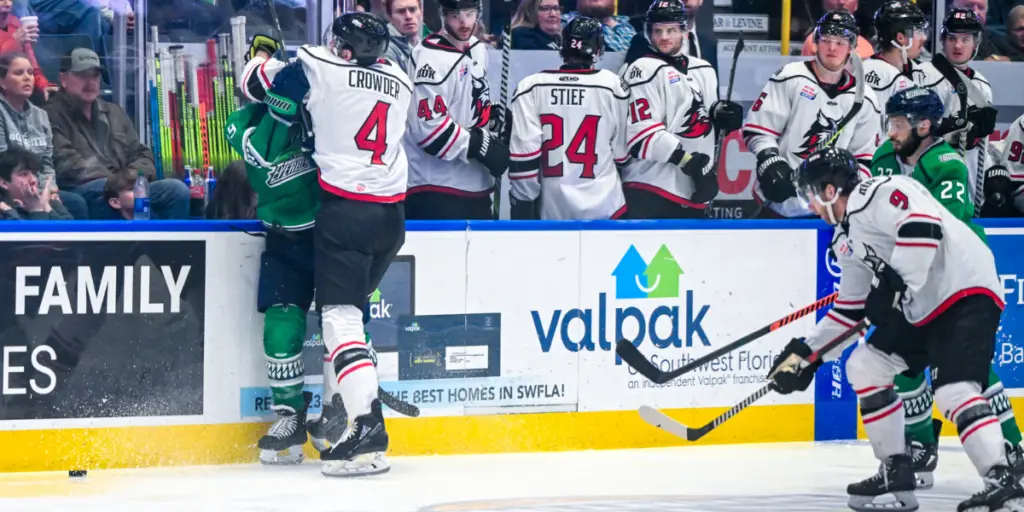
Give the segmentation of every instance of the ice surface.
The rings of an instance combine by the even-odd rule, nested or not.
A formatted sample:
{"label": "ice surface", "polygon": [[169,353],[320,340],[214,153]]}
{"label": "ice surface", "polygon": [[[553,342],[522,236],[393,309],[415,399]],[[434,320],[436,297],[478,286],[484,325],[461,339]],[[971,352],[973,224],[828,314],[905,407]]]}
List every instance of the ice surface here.
{"label": "ice surface", "polygon": [[[432,512],[455,511],[553,512],[588,511],[714,512],[723,511],[846,511],[846,484],[872,475],[878,467],[866,442],[845,443],[799,443],[668,448],[662,449],[497,455],[392,458],[391,473],[356,479],[326,478],[319,474],[319,463],[311,462],[295,467],[263,467],[258,464],[155,469],[91,471],[84,479],[70,479],[66,473],[0,474],[0,510],[35,511],[72,510],[76,512],[126,510],[193,512],[218,511],[293,512],[306,510],[323,512],[387,511]],[[922,511],[955,510],[956,504],[981,487],[980,480],[955,438],[943,438],[934,490],[917,492]]]}

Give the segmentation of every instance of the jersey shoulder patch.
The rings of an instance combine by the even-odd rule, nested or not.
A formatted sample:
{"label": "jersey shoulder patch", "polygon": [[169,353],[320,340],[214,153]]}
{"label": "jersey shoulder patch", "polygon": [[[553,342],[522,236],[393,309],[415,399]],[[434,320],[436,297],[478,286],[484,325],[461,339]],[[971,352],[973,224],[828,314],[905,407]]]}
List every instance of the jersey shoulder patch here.
{"label": "jersey shoulder patch", "polygon": [[669,66],[663,61],[653,57],[641,57],[628,66],[623,76],[629,86],[636,86],[651,81],[659,71],[660,68]]}

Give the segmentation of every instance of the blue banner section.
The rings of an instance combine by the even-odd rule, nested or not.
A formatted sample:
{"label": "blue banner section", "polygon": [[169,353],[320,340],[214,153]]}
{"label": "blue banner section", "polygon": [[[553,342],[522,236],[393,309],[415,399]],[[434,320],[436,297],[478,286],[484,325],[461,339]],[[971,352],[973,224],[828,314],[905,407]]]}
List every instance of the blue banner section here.
{"label": "blue banner section", "polygon": [[[270,387],[247,387],[240,390],[240,410],[242,418],[260,418],[268,421],[272,420],[274,414],[272,410],[273,402]],[[314,394],[307,413],[312,415],[320,414],[322,407],[322,394],[323,388],[322,384],[306,384],[303,389]]]}
{"label": "blue banner section", "polygon": [[[815,440],[825,440],[856,439],[857,415],[857,399],[845,377],[845,363],[853,346],[844,351],[840,358],[822,365],[815,378]],[[824,297],[838,290],[838,286],[841,270],[829,250],[833,231],[829,229],[818,230],[818,242],[817,297]],[[819,322],[831,308],[824,308],[816,313]]]}
{"label": "blue banner section", "polygon": [[1006,388],[1024,388],[1024,230],[1019,234],[988,234],[989,244],[996,258],[997,272],[1003,286],[1003,299],[1006,303],[996,341],[993,361],[995,370]]}

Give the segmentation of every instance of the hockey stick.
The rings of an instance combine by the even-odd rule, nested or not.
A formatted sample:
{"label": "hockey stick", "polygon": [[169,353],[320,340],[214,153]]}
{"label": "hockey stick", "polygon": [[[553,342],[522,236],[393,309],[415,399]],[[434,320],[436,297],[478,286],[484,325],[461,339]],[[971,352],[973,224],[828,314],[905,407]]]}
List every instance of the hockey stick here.
{"label": "hockey stick", "polygon": [[[511,19],[512,15],[510,7],[511,0],[505,0],[506,20],[502,34],[502,63],[499,92],[499,100],[501,108],[497,111],[497,124],[500,135],[507,132],[505,125],[506,120],[505,116],[508,100],[508,81],[510,66],[511,44]],[[500,209],[502,190],[502,176],[495,179],[494,198],[492,206],[492,217],[496,220],[500,218]],[[507,146],[510,141],[502,140]]]}
{"label": "hockey stick", "polygon": [[669,371],[662,371],[643,355],[633,343],[625,339],[619,340],[616,345],[616,353],[631,367],[650,380],[658,384],[664,384],[696,369],[727,353],[739,348],[835,302],[839,292],[835,292],[830,295],[818,300],[811,304],[722,347],[679,368]]}
{"label": "hockey stick", "polygon": [[843,131],[853,120],[862,108],[865,94],[865,87],[863,63],[860,57],[855,52],[851,52],[851,64],[856,82],[854,102],[849,112],[841,119],[837,125],[835,133],[825,143],[824,147],[834,147],[838,139],[838,137]]}
{"label": "hockey stick", "polygon": [[417,417],[421,414],[419,408],[414,405],[410,404],[399,399],[382,388],[378,386],[378,396],[382,403],[396,412],[405,416],[413,417]]}
{"label": "hockey stick", "polygon": [[[707,424],[695,429],[691,429],[682,423],[675,420],[659,410],[649,406],[641,406],[638,412],[644,421],[671,434],[691,442],[697,441],[766,395],[774,389],[774,381],[772,381]],[[806,360],[809,364],[819,360],[822,356],[843,343],[850,337],[869,326],[869,321],[865,318],[830,341]],[[784,362],[775,372],[782,371],[794,365]],[[799,358],[795,355],[790,358]]]}
{"label": "hockey stick", "polygon": [[[967,153],[969,129],[967,118],[969,103],[979,107],[986,107],[991,104],[968,76],[951,64],[944,55],[938,54],[933,59],[933,64],[936,68],[952,85],[960,102],[959,117],[961,122],[954,129],[961,129],[960,142],[965,158]],[[974,217],[980,216],[984,193],[984,167],[987,138],[983,138],[976,148],[978,152],[977,167],[975,171],[976,180],[973,199],[974,205]]]}
{"label": "hockey stick", "polygon": [[[730,101],[733,88],[738,59],[745,46],[743,36],[743,32],[740,32],[734,48],[726,96],[724,101]],[[715,166],[717,167],[719,162],[722,161],[722,145],[725,135],[724,131],[716,130],[715,145],[714,150]],[[712,204],[709,202],[709,210]]]}

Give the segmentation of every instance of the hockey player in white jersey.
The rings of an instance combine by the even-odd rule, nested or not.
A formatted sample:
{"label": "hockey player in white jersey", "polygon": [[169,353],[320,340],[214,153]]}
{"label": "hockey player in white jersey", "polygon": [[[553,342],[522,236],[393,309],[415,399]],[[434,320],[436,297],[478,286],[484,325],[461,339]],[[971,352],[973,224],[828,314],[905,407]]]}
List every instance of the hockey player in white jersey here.
{"label": "hockey player in white jersey", "polygon": [[627,149],[634,158],[622,171],[629,218],[706,218],[708,203],[718,194],[718,179],[714,156],[716,127],[724,131],[736,130],[742,121],[742,110],[738,104],[718,100],[718,84],[713,67],[705,61],[684,55],[683,40],[688,28],[686,9],[681,0],[655,0],[647,12],[643,26],[651,51],[628,66],[623,72],[630,94],[626,125]]}
{"label": "hockey player in white jersey", "polygon": [[815,28],[816,56],[811,60],[787,64],[773,75],[751,108],[743,128],[743,136],[750,151],[756,155],[758,180],[754,190],[755,200],[768,206],[761,210],[760,216],[766,218],[811,216],[805,202],[798,198],[792,182],[793,170],[809,155],[835,137],[832,145],[850,150],[858,160],[865,176],[869,175],[868,165],[881,138],[880,116],[882,108],[870,87],[865,87],[863,104],[846,126],[840,127],[839,122],[856,107],[854,100],[858,77],[845,70],[858,37],[856,22],[852,14],[844,11],[830,11],[821,17]]}
{"label": "hockey player in white jersey", "polygon": [[[923,74],[919,79],[919,85],[934,90],[942,100],[947,117],[940,123],[939,130],[953,146],[962,152],[966,150],[965,159],[968,165],[970,185],[970,197],[976,205],[982,198],[978,197],[979,173],[984,171],[983,162],[986,140],[995,129],[997,110],[991,106],[993,97],[990,85],[980,73],[969,66],[970,61],[976,56],[983,32],[982,24],[974,11],[969,9],[951,9],[944,19],[941,34],[942,53],[935,55],[931,62],[922,64],[920,68]],[[957,93],[957,83],[964,83],[968,92],[964,96],[969,105],[965,117],[961,111],[961,97]],[[962,80],[961,73],[968,79]]]}
{"label": "hockey player in white jersey", "polygon": [[[1024,510],[1024,489],[1008,468],[1000,423],[981,391],[986,386],[1003,304],[993,253],[971,229],[940,204],[919,182],[906,175],[885,176],[862,180],[855,157],[848,150],[829,148],[812,153],[797,171],[799,195],[824,220],[836,227],[831,246],[842,271],[837,302],[845,307],[831,310],[807,337],[792,340],[773,363],[774,386],[782,395],[807,389],[823,361],[837,358],[843,350],[838,347],[809,365],[805,359],[831,339],[866,317],[878,329],[901,332],[900,336],[871,337],[853,350],[846,365],[846,374],[859,400],[862,419],[880,468],[875,476],[848,486],[851,508],[860,511],[917,511],[915,474],[905,445],[903,407],[893,385],[895,375],[909,371],[917,374],[930,365],[936,402],[945,417],[956,426],[966,453],[983,479],[984,489],[960,504],[957,511]],[[882,502],[884,495],[892,495],[896,501]]]}
{"label": "hockey player in white jersey", "polygon": [[[507,170],[509,157],[507,143],[488,129],[492,109],[487,78],[487,45],[473,35],[481,16],[480,0],[439,0],[443,30],[427,37],[413,51],[415,72],[410,75],[414,82],[413,108],[406,140],[410,166],[409,193],[406,203],[408,219],[492,219],[491,193],[495,183]],[[507,127],[496,127],[498,131],[507,131]]]}
{"label": "hockey player in white jersey", "polygon": [[[926,16],[915,4],[900,0],[887,0],[875,13],[874,24],[878,37],[878,52],[863,63],[866,84],[872,88],[879,105],[883,107],[891,96],[897,92],[915,85],[915,74],[921,75],[916,61],[927,39],[928,22]],[[882,112],[881,120],[883,133],[886,119],[885,112]]]}
{"label": "hockey player in white jersey", "polygon": [[617,166],[630,158],[625,146],[625,119],[628,96],[623,80],[611,71],[592,68],[603,53],[604,43],[601,23],[594,18],[576,17],[563,28],[560,54],[564,63],[558,70],[545,71],[526,77],[516,88],[511,103],[513,121],[510,148],[512,164],[509,172],[511,217],[517,219],[587,220],[620,218],[627,211]]}
{"label": "hockey player in white jersey", "polygon": [[405,240],[404,200],[408,178],[407,162],[402,143],[410,110],[412,84],[396,63],[383,58],[389,43],[387,24],[375,15],[358,12],[344,14],[333,23],[325,46],[300,46],[296,58],[287,63],[271,59],[259,65],[256,82],[271,86],[263,101],[280,116],[290,121],[305,104],[310,114],[314,139],[313,157],[319,168],[322,199],[313,230],[315,302],[321,310],[325,348],[330,362],[323,377],[336,385],[326,387],[324,401],[330,403],[335,393],[340,395],[351,422],[339,439],[329,439],[330,447],[320,453],[324,476],[350,476],[386,472],[390,467],[385,455],[388,445],[381,403],[377,396],[378,379],[364,333],[363,308]]}
{"label": "hockey player in white jersey", "polygon": [[984,192],[985,197],[981,213],[983,217],[1019,217],[1024,215],[1024,115],[1015,120],[1009,129],[1006,138],[995,145],[989,152],[992,162],[985,175]]}

